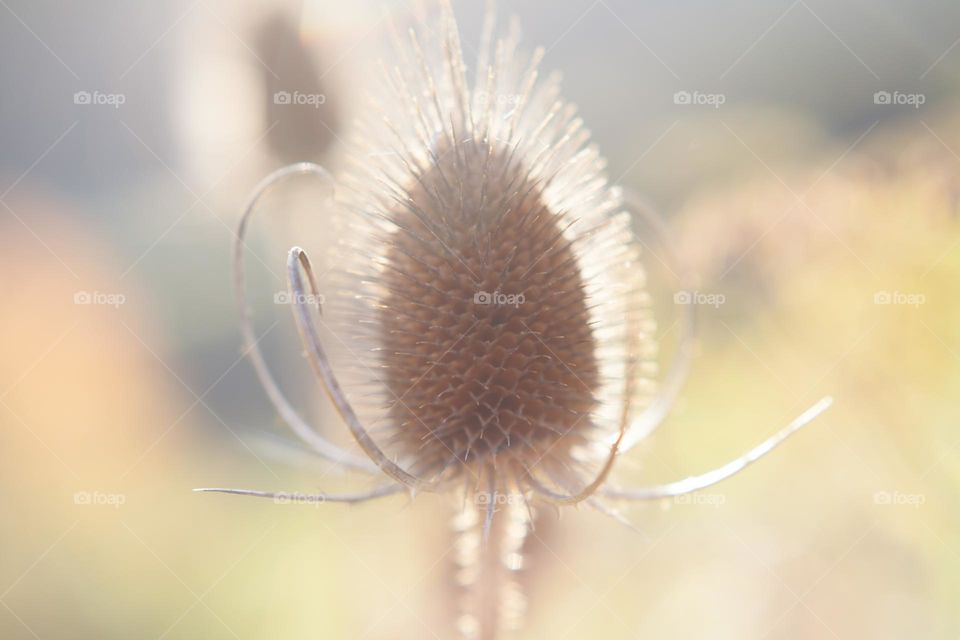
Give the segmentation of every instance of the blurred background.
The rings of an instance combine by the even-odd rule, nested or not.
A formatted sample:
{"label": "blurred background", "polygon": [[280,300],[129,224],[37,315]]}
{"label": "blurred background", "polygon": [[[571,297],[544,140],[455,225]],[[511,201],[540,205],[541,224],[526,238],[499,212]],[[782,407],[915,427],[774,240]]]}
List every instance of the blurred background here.
{"label": "blurred background", "polygon": [[[615,479],[626,487],[675,479],[714,468],[764,438],[823,395],[835,395],[837,406],[791,444],[741,475],[692,499],[624,508],[637,533],[592,510],[567,510],[538,529],[530,569],[530,616],[522,638],[957,638],[960,634],[960,295],[960,4],[946,0],[735,1],[520,0],[502,8],[520,16],[527,46],[547,46],[544,69],[564,72],[566,97],[578,104],[608,162],[612,181],[643,193],[668,219],[686,257],[698,270],[703,334],[693,377],[666,426],[620,461]],[[242,203],[258,178],[296,159],[336,163],[339,143],[362,97],[365,64],[383,39],[384,15],[404,9],[401,2],[194,0],[76,3],[0,0],[0,497],[0,638],[446,638],[447,504],[432,496],[390,498],[370,505],[313,507],[190,493],[193,487],[215,485],[298,491],[364,489],[370,481],[337,473],[309,455],[291,456],[286,435],[242,354],[229,272],[229,248]],[[276,305],[287,247],[295,242],[321,252],[327,234],[321,193],[308,187],[267,199],[251,240],[252,295],[261,343],[297,406],[336,440],[346,431],[330,414],[301,359],[287,307]],[[676,334],[675,282],[651,258],[666,359]],[[480,36],[481,3],[455,2],[469,52]],[[273,95],[284,91],[324,97],[309,105],[277,105]]]}

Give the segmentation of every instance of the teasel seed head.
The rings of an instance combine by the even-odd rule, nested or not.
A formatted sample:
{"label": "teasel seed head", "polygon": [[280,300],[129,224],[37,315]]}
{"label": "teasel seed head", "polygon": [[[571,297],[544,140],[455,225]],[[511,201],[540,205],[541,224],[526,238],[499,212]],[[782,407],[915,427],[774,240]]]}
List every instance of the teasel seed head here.
{"label": "teasel seed head", "polygon": [[383,65],[379,97],[358,123],[353,143],[355,162],[338,177],[345,236],[333,260],[338,288],[330,301],[331,316],[346,320],[333,328],[355,354],[367,351],[359,376],[375,374],[370,418],[380,426],[378,442],[417,476],[443,482],[465,480],[484,489],[490,473],[501,490],[526,491],[532,476],[565,488],[584,486],[608,452],[622,423],[625,402],[631,413],[642,407],[654,388],[656,344],[639,249],[618,191],[609,185],[604,164],[574,108],[559,98],[558,79],[540,80],[538,68],[543,52],[519,52],[516,32],[494,42],[489,20],[474,76],[468,79],[453,14],[444,2],[433,18],[394,38],[391,65]]}

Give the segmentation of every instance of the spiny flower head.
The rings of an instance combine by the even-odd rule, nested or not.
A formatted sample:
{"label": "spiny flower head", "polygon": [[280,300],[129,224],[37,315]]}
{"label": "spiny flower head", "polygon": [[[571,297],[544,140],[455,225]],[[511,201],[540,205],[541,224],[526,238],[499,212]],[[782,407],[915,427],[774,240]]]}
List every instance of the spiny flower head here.
{"label": "spiny flower head", "polygon": [[542,474],[569,487],[583,483],[582,468],[608,452],[622,425],[651,392],[655,343],[639,250],[618,192],[609,185],[602,160],[574,108],[559,98],[558,79],[540,80],[541,49],[529,55],[518,50],[516,31],[493,43],[488,23],[474,73],[467,74],[454,16],[444,4],[438,20],[422,22],[394,40],[392,64],[383,64],[378,97],[356,127],[351,168],[339,176],[341,207],[350,224],[336,259],[340,300],[330,300],[331,314],[348,320],[333,329],[358,354],[364,349],[373,355],[359,375],[375,373],[373,416],[380,414],[384,447],[420,477],[434,479],[477,478],[495,468],[498,487],[524,489],[531,474]]}

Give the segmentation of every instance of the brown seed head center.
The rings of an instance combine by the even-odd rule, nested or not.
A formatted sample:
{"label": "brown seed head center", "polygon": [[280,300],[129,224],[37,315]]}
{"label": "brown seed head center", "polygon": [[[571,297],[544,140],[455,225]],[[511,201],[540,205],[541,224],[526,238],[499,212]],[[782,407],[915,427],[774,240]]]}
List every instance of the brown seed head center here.
{"label": "brown seed head center", "polygon": [[599,377],[586,297],[574,248],[563,232],[564,217],[545,208],[541,189],[511,157],[508,149],[497,151],[478,143],[463,143],[441,154],[409,189],[410,200],[396,205],[389,215],[399,230],[391,237],[382,278],[386,293],[379,311],[384,379],[394,397],[388,400],[394,440],[425,469],[479,461],[504,453],[526,451],[535,458],[589,430]]}

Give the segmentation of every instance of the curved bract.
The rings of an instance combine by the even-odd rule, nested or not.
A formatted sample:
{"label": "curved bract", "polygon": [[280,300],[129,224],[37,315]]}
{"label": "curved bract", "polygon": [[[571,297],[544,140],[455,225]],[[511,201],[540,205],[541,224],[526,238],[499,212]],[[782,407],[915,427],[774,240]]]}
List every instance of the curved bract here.
{"label": "curved bract", "polygon": [[602,492],[605,497],[630,500],[653,500],[689,494],[716,484],[737,474],[751,464],[761,459],[819,416],[833,404],[833,398],[825,397],[796,418],[784,428],[743,455],[707,473],[663,485],[632,489],[607,489]]}
{"label": "curved bract", "polygon": [[253,327],[252,311],[247,303],[246,290],[246,276],[244,255],[246,247],[245,241],[250,221],[262,196],[269,190],[285,180],[296,176],[313,175],[332,185],[332,176],[321,166],[310,163],[299,163],[282,168],[268,176],[256,186],[242,214],[234,244],[233,258],[235,294],[238,302],[241,318],[240,326],[245,354],[249,357],[260,382],[274,407],[293,432],[321,456],[332,462],[354,469],[375,473],[376,468],[370,461],[343,450],[320,435],[314,428],[307,424],[291,405],[277,384],[261,352]]}
{"label": "curved bract", "polygon": [[314,324],[310,315],[308,300],[301,275],[301,268],[306,272],[310,286],[310,291],[313,299],[317,300],[316,307],[320,310],[319,295],[311,266],[306,253],[297,246],[289,251],[288,274],[293,303],[293,309],[302,340],[307,352],[309,360],[325,391],[359,445],[381,471],[402,485],[415,490],[420,490],[429,487],[428,483],[410,474],[388,458],[370,436],[365,427],[361,424],[335,376],[322,346]]}

